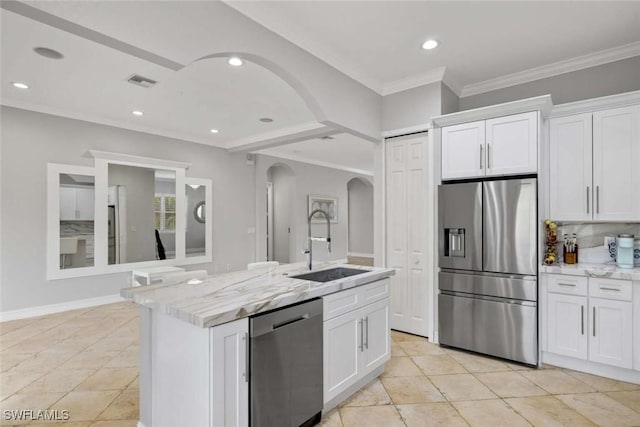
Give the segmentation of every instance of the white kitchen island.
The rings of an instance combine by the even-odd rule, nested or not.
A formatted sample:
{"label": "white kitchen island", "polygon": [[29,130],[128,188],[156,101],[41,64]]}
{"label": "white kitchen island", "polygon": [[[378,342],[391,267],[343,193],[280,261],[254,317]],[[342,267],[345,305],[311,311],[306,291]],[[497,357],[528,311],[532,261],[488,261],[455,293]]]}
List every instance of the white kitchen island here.
{"label": "white kitchen island", "polygon": [[[324,411],[331,409],[381,373],[390,355],[389,314],[390,277],[395,270],[332,263],[314,264],[314,271],[340,267],[361,269],[364,273],[324,283],[290,277],[308,272],[304,263],[259,270],[233,272],[171,285],[159,285],[122,289],[122,296],[140,305],[140,427],[183,426],[197,427],[244,426],[249,425],[249,382],[247,349],[249,345],[249,316],[284,307],[319,297],[323,297],[323,365]],[[366,323],[366,342],[364,335],[363,322]]]}

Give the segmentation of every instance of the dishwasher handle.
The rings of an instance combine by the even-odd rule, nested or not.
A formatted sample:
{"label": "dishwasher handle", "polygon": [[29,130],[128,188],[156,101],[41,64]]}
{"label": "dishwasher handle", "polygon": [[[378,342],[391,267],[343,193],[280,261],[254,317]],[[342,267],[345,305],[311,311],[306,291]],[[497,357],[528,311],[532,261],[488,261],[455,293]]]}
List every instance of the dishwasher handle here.
{"label": "dishwasher handle", "polygon": [[281,322],[275,323],[272,325],[272,329],[275,330],[279,328],[284,327],[291,324],[308,319],[310,317],[309,313],[306,313],[306,314],[287,320]]}

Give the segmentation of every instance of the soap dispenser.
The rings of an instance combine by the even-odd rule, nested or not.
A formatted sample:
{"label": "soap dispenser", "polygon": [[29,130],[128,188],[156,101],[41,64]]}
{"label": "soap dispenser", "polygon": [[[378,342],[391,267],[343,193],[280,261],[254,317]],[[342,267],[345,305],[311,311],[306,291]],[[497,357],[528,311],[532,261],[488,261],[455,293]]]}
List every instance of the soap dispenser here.
{"label": "soap dispenser", "polygon": [[633,234],[619,234],[617,238],[617,263],[618,267],[622,268],[626,268],[630,269],[633,268],[634,236]]}

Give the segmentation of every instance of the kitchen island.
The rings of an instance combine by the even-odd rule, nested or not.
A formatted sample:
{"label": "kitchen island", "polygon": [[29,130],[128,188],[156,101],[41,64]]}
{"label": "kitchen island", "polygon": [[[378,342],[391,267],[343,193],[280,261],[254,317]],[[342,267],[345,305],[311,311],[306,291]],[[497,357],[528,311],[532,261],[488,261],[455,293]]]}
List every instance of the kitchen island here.
{"label": "kitchen island", "polygon": [[[304,264],[299,263],[270,268],[221,274],[170,285],[156,285],[123,289],[122,296],[140,304],[140,425],[145,427],[182,425],[199,426],[245,426],[249,424],[249,395],[250,373],[248,376],[249,317],[316,298],[323,298],[324,410],[329,410],[382,372],[390,354],[389,321],[389,278],[395,270],[330,263],[314,263],[314,271],[342,267],[362,270],[362,274],[341,278],[324,283],[291,277],[308,272]],[[366,342],[363,326],[366,322]]]}

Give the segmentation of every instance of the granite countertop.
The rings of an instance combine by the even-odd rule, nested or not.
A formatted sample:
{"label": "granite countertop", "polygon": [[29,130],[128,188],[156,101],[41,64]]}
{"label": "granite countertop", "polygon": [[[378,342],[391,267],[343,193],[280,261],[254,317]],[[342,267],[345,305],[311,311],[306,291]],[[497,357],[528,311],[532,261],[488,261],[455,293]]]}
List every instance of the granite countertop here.
{"label": "granite countertop", "polygon": [[613,262],[605,263],[586,263],[570,264],[542,265],[540,271],[548,273],[594,277],[601,278],[622,279],[627,280],[640,281],[640,267],[636,267],[632,269],[626,269],[620,268]]}
{"label": "granite countertop", "polygon": [[313,272],[336,267],[345,267],[364,270],[368,272],[326,283],[316,282],[288,277],[309,272],[305,263],[288,264],[270,268],[234,272],[209,276],[203,279],[175,284],[163,284],[121,289],[121,295],[136,303],[162,312],[200,327],[210,327],[256,314],[358,286],[394,275],[396,270],[391,269],[359,266],[331,262],[327,263],[314,263]]}

